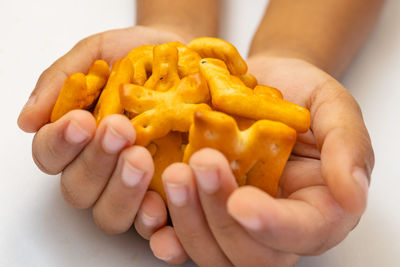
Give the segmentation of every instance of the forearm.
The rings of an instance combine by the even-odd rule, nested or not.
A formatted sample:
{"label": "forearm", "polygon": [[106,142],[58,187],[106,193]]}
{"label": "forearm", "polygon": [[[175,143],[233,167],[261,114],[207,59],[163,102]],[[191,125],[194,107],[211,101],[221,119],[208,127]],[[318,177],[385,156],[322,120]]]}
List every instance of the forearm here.
{"label": "forearm", "polygon": [[140,0],[136,0],[137,19],[136,24],[146,26],[151,26],[159,29],[171,31],[180,35],[188,41],[196,37],[203,36],[217,36],[218,32],[218,24],[220,5],[220,0]]}
{"label": "forearm", "polygon": [[282,56],[298,57],[308,61],[337,77],[344,71],[362,45],[373,26],[383,5],[384,0],[271,0],[264,17],[254,37],[250,51],[250,56],[261,53]]}

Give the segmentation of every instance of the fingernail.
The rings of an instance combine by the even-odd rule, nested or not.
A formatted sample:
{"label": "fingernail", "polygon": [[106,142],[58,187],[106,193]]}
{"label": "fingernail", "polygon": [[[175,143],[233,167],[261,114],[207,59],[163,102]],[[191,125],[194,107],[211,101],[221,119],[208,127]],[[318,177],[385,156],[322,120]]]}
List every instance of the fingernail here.
{"label": "fingernail", "polygon": [[154,227],[158,225],[158,218],[149,215],[143,211],[141,213],[141,219],[143,224],[148,227]]}
{"label": "fingernail", "polygon": [[196,179],[198,184],[203,191],[209,194],[212,194],[216,192],[219,188],[220,187],[220,183],[216,168],[212,167],[200,166],[192,165],[192,168],[195,174]]}
{"label": "fingernail", "polygon": [[129,187],[135,187],[142,179],[144,175],[144,171],[141,170],[136,168],[129,163],[128,162],[124,162],[121,177],[124,184]]}
{"label": "fingernail", "polygon": [[105,151],[111,154],[114,154],[118,152],[127,144],[127,140],[122,136],[115,131],[111,126],[108,126],[104,135],[102,144]]}
{"label": "fingernail", "polygon": [[160,260],[165,261],[166,262],[171,260],[172,258],[172,256],[159,256],[154,254],[154,256]]}
{"label": "fingernail", "polygon": [[182,184],[178,184],[172,183],[167,182],[166,185],[167,189],[167,193],[169,201],[174,205],[180,207],[184,206],[187,202],[188,194],[186,186]]}
{"label": "fingernail", "polygon": [[65,130],[65,139],[68,143],[73,144],[79,144],[85,141],[89,138],[90,138],[90,135],[75,122],[74,121],[70,121],[66,129]]}
{"label": "fingernail", "polygon": [[37,98],[36,95],[34,95],[30,96],[30,97],[23,107],[22,111],[23,111],[31,106],[35,103]]}
{"label": "fingernail", "polygon": [[357,167],[353,172],[352,174],[355,181],[359,186],[363,192],[366,198],[367,198],[368,194],[369,182],[368,177],[366,173],[363,169]]}
{"label": "fingernail", "polygon": [[248,229],[256,231],[261,229],[262,225],[261,220],[257,217],[241,217],[236,215],[232,215],[241,225]]}

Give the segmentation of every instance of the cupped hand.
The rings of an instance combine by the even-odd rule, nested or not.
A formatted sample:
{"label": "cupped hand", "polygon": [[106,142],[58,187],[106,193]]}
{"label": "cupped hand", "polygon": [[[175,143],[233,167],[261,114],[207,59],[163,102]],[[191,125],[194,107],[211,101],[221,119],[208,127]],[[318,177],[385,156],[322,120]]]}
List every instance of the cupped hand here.
{"label": "cupped hand", "polygon": [[[222,154],[212,149],[204,149],[194,154],[188,164],[174,164],[164,171],[163,179],[167,194],[169,210],[174,227],[170,234],[159,237],[151,244],[154,254],[170,263],[183,262],[185,254],[201,266],[293,266],[300,255],[317,255],[340,243],[357,224],[366,207],[369,178],[374,164],[374,156],[369,137],[358,104],[347,90],[337,81],[321,70],[303,60],[291,58],[259,56],[249,59],[249,72],[256,76],[260,84],[266,84],[280,89],[286,99],[308,108],[312,119],[310,132],[300,135],[280,181],[280,194],[276,199],[253,187],[247,186],[238,188],[228,162]],[[174,246],[166,247],[159,245],[165,243],[172,244],[175,239],[180,241]]]}
{"label": "cupped hand", "polygon": [[54,123],[48,123],[51,112],[65,79],[72,73],[81,72],[86,73],[91,63],[97,59],[103,59],[110,65],[115,61],[127,55],[130,50],[144,44],[157,44],[172,41],[185,41],[182,37],[173,33],[140,26],[110,31],[91,36],[81,41],[67,53],[42,73],[30,98],[18,118],[18,127],[27,132],[36,132],[32,147],[34,161],[43,172],[50,174],[57,174],[61,172],[61,190],[67,202],[77,208],[93,208],[93,218],[101,229],[109,233],[120,233],[129,229],[134,222],[138,232],[147,239],[153,232],[166,224],[167,214],[164,202],[159,195],[153,192],[146,192],[154,171],[152,157],[146,149],[135,145],[135,132],[129,120],[121,115],[112,115],[105,118],[96,129],[95,119],[89,112],[81,110],[71,111]]}

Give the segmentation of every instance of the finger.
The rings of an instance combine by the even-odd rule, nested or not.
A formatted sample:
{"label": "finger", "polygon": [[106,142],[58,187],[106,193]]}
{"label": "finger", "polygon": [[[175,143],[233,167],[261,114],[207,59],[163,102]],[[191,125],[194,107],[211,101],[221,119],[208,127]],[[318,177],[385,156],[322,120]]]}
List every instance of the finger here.
{"label": "finger", "polygon": [[86,73],[93,62],[101,57],[101,40],[100,35],[95,35],[81,41],[74,46],[67,54],[60,58],[42,73],[29,99],[20,113],[18,120],[18,124],[21,129],[27,132],[36,132],[38,129],[49,121],[50,114],[64,82],[69,75],[73,73],[80,72]]}
{"label": "finger", "polygon": [[174,226],[175,231],[187,253],[199,266],[233,266],[219,247],[208,226],[198,199],[196,186],[193,173],[191,169],[188,165],[181,163],[175,163],[165,169],[163,176],[163,183],[166,190],[170,215]]}
{"label": "finger", "polygon": [[366,207],[369,181],[374,162],[374,155],[369,136],[362,117],[361,111],[357,103],[348,91],[335,81],[325,83],[319,90],[317,90],[314,94],[310,109],[313,118],[311,127],[321,150],[321,160],[322,174],[334,197],[345,210],[354,214],[362,214]]}
{"label": "finger", "polygon": [[121,153],[115,170],[100,197],[95,204],[93,210],[93,216],[96,223],[101,229],[107,233],[113,234],[126,232],[131,227],[154,172],[154,167],[151,155],[145,147],[137,146],[133,146],[126,149]]}
{"label": "finger", "polygon": [[315,138],[313,134],[309,129],[307,133],[298,134],[297,139],[292,151],[292,154],[303,157],[318,159],[320,159],[320,152],[317,147],[316,144]]}
{"label": "finger", "polygon": [[105,118],[99,126],[93,139],[79,155],[63,171],[61,177],[61,190],[67,202],[77,208],[86,208],[91,207],[98,198],[103,190],[113,172],[118,159],[118,155],[123,148],[132,144],[135,138],[135,130],[127,117],[120,115],[110,115]]}
{"label": "finger", "polygon": [[76,110],[68,113],[55,123],[48,124],[41,128],[35,136],[33,140],[32,151],[33,158],[37,166],[44,172],[50,174],[56,174],[62,171],[81,151],[92,138],[94,136],[96,128],[96,124],[93,117],[88,111]]}
{"label": "finger", "polygon": [[287,198],[293,193],[301,189],[313,186],[322,185],[326,185],[322,177],[320,165],[320,161],[315,159],[298,157],[292,155],[289,160],[286,164],[284,171],[279,182],[281,191],[280,197]]}
{"label": "finger", "polygon": [[326,186],[314,186],[305,188],[298,191],[291,195],[289,199],[275,199],[260,190],[256,188],[247,186],[236,190],[231,196],[228,201],[228,209],[230,214],[251,234],[254,239],[267,246],[280,251],[292,252],[301,255],[312,255],[319,254],[336,245],[345,238],[348,233],[354,226],[357,222],[359,217],[345,213],[332,196]]}
{"label": "finger", "polygon": [[166,225],[167,221],[167,212],[165,204],[163,200],[159,194],[153,191],[148,191],[145,195],[142,202],[134,222],[136,230],[142,237],[148,240],[157,230]]}
{"label": "finger", "polygon": [[[190,160],[190,164],[195,174],[196,180],[199,190],[199,195],[202,207],[211,230],[215,238],[225,254],[235,266],[286,266],[290,264],[294,264],[297,260],[297,256],[292,254],[272,250],[267,247],[260,244],[251,237],[242,226],[237,223],[227,211],[227,201],[230,194],[237,189],[237,185],[229,164],[225,157],[218,151],[211,149],[203,149],[193,154]],[[247,254],[247,258],[242,256]]]}
{"label": "finger", "polygon": [[156,257],[161,260],[169,264],[182,264],[188,260],[189,258],[182,246],[175,233],[173,228],[169,226],[165,226],[153,234],[150,239],[150,247]]}
{"label": "finger", "polygon": [[[80,41],[65,55],[59,59],[46,70],[41,75],[29,99],[20,114],[18,120],[18,124],[21,129],[27,132],[36,132],[38,129],[49,121],[50,115],[59,93],[67,77],[73,73],[79,72],[86,73],[93,62],[98,59],[103,59],[110,65],[116,60],[125,56],[132,49],[141,45],[152,43],[157,44],[170,41],[182,41],[180,37],[174,34],[140,26],[109,31],[91,36]],[[141,37],[146,36],[146,38]]]}

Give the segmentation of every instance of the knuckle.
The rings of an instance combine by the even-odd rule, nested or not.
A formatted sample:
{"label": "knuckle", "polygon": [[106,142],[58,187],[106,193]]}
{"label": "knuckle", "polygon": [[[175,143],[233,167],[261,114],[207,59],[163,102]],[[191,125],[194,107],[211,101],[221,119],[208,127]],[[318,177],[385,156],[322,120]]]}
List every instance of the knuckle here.
{"label": "knuckle", "polygon": [[98,57],[98,52],[102,45],[103,34],[102,33],[98,33],[85,38],[81,40],[77,43],[76,44],[73,49],[81,49],[93,51],[96,51],[95,55],[96,54]]}
{"label": "knuckle", "polygon": [[34,90],[34,92],[36,92],[40,86],[42,81],[51,73],[51,67],[50,67],[46,69],[40,74],[40,75],[38,79],[38,81]]}
{"label": "knuckle", "polygon": [[46,153],[48,158],[50,159],[57,160],[57,161],[63,158],[63,155],[65,151],[59,146],[58,142],[53,142],[49,141],[51,142],[45,142],[45,149],[44,153]]}
{"label": "knuckle", "polygon": [[79,41],[75,46],[76,47],[85,47],[90,46],[97,42],[98,40],[98,34],[94,35],[93,35],[85,38]]}
{"label": "knuckle", "polygon": [[62,174],[61,178],[60,189],[63,197],[68,204],[73,207],[77,209],[84,209],[88,208],[92,206],[92,204],[87,201],[86,201],[81,197],[72,189],[67,186],[64,181],[66,179],[64,174]]}
{"label": "knuckle", "polygon": [[120,234],[125,232],[128,231],[131,226],[131,224],[127,224],[122,220],[116,220],[115,218],[108,215],[101,215],[105,213],[100,211],[99,210],[96,206],[93,210],[93,219],[95,223],[98,227],[100,229],[104,232],[108,234]]}
{"label": "knuckle", "polygon": [[[58,152],[56,147],[49,142],[40,142],[40,140],[38,140],[38,135],[35,135],[33,142],[32,151],[32,157],[35,163],[41,171],[42,171],[47,174],[54,175],[60,173],[61,169],[55,164],[52,164],[49,159],[52,161],[59,158],[59,152]],[[43,147],[41,146],[44,145]]]}
{"label": "knuckle", "polygon": [[233,234],[237,232],[238,231],[238,227],[237,223],[232,220],[228,219],[222,219],[215,222],[213,227],[215,230],[215,231],[227,233],[228,234],[232,233]]}
{"label": "knuckle", "polygon": [[118,199],[118,197],[116,196],[111,194],[108,194],[104,195],[105,201],[107,201],[108,203],[108,208],[110,211],[110,213],[112,213],[117,216],[122,217],[126,217],[131,215],[132,213],[136,215],[137,209],[135,206],[138,206],[139,202],[137,201],[132,201],[134,202]]}
{"label": "knuckle", "polygon": [[[99,183],[100,181],[104,181],[112,174],[108,172],[111,172],[114,166],[110,166],[106,164],[102,164],[101,159],[99,162],[95,162],[91,157],[89,157],[85,154],[79,159],[81,167],[79,168],[82,168],[84,174],[90,182]],[[108,167],[109,171],[105,171]]]}
{"label": "knuckle", "polygon": [[174,226],[176,228],[176,232],[180,239],[182,239],[182,243],[185,244],[191,244],[192,246],[196,246],[196,243],[193,243],[193,240],[200,240],[204,237],[197,231],[193,231],[189,226],[186,231],[186,229],[179,229],[178,227]]}
{"label": "knuckle", "polygon": [[57,171],[55,171],[47,167],[49,167],[49,166],[45,164],[40,156],[40,153],[33,151],[32,153],[32,157],[34,162],[39,169],[43,172],[50,175],[54,175],[60,173]]}

